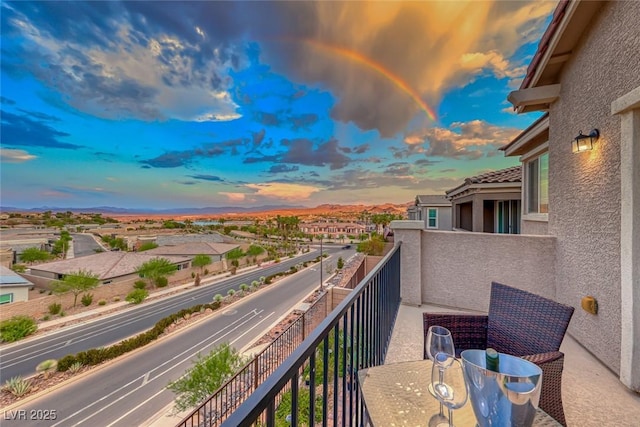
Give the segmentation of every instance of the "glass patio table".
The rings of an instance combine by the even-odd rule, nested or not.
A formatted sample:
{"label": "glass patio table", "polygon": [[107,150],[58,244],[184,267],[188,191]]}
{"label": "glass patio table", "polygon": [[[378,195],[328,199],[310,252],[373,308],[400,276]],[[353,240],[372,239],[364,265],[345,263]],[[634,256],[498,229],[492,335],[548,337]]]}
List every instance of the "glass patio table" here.
{"label": "glass patio table", "polygon": [[[420,360],[390,364],[359,370],[358,375],[359,385],[368,416],[368,424],[375,427],[429,427],[431,419],[438,417],[440,404],[428,391],[428,386],[431,378],[432,362],[428,360]],[[456,427],[476,427],[476,420],[471,404],[468,400],[463,407],[453,411],[453,419]],[[542,410],[538,408],[534,422],[535,427],[551,427],[562,426],[557,421]],[[448,411],[444,406],[444,415]]]}

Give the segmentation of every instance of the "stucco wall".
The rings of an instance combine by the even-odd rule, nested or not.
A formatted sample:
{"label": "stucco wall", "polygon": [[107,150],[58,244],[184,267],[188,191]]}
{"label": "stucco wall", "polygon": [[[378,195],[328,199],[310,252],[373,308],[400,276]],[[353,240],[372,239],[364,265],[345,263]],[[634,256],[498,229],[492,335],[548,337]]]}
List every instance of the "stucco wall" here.
{"label": "stucco wall", "polygon": [[[640,20],[640,2],[606,2],[594,17],[590,27],[579,43],[563,71],[560,98],[550,108],[549,175],[549,233],[557,237],[557,276],[558,300],[579,307],[580,298],[591,294],[598,300],[599,314],[595,316],[577,308],[568,332],[613,370],[618,372],[620,365],[620,282],[620,117],[611,115],[611,102],[640,85],[640,38],[637,33]],[[576,154],[571,153],[570,142],[581,129],[585,133],[597,127],[602,135],[592,151]]]}
{"label": "stucco wall", "polygon": [[[13,294],[13,303],[24,301],[28,301],[29,291],[29,286],[18,286],[14,287],[8,286],[3,286],[0,290],[0,295]],[[2,310],[9,306],[6,305],[2,305]]]}
{"label": "stucco wall", "polygon": [[[491,281],[495,281],[535,293],[556,300],[555,275],[554,238],[549,236],[538,236],[423,231],[421,242],[422,261],[421,276],[423,302],[482,311],[488,311]],[[402,252],[412,251],[403,243]]]}
{"label": "stucco wall", "polygon": [[537,221],[523,220],[521,224],[522,229],[520,234],[537,235],[548,235],[548,221]]}

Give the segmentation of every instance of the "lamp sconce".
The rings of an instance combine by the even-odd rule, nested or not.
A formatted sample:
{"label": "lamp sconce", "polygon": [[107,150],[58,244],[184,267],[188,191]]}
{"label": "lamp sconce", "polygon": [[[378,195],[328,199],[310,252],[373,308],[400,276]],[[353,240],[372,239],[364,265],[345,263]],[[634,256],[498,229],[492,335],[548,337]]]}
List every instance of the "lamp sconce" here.
{"label": "lamp sconce", "polygon": [[574,138],[572,142],[572,152],[577,153],[593,149],[593,145],[599,138],[599,129],[593,129],[589,134],[585,135],[580,131],[579,135]]}

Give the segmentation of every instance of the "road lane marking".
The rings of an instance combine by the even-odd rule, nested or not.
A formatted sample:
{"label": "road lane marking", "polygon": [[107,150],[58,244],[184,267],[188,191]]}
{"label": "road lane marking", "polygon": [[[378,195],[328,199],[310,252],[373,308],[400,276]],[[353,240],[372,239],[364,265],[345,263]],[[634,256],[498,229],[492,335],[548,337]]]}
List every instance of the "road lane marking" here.
{"label": "road lane marking", "polygon": [[275,312],[271,312],[270,314],[263,318],[250,328],[248,329],[234,340],[229,343],[232,345],[236,343],[236,342],[248,333],[250,332],[263,322],[273,315],[275,314]]}
{"label": "road lane marking", "polygon": [[165,388],[161,389],[161,390],[142,402],[129,411],[125,413],[111,423],[106,426],[107,427],[111,427],[115,425],[120,421],[127,417],[128,416],[132,413],[136,411],[141,407],[145,405],[152,400],[162,393],[167,391]]}
{"label": "road lane marking", "polygon": [[143,379],[142,386],[146,385],[148,383],[149,379],[150,371],[148,371],[145,375]]}
{"label": "road lane marking", "polygon": [[[253,319],[261,314],[263,310],[258,311],[254,309],[233,322],[210,337],[208,338],[213,338],[217,334],[225,329],[229,329],[226,333],[215,339],[212,342],[202,346],[202,349],[219,341]],[[67,425],[66,421],[78,415],[92,407],[108,399],[128,386],[144,377],[140,376],[121,387],[104,396],[67,417],[52,425],[51,427],[56,427],[62,425]],[[91,418],[109,408],[138,390],[143,386],[136,387],[127,393],[101,407],[88,416],[72,425],[74,426],[81,425]],[[149,380],[147,384],[152,382],[159,378],[179,365],[193,358],[199,351],[189,355],[158,374],[153,378]],[[170,363],[175,359],[185,354],[190,352],[195,348],[207,342],[207,340],[190,347],[166,361],[147,373],[148,374]],[[234,324],[239,323],[231,329],[227,327]],[[251,316],[250,318],[240,321],[243,317]]]}

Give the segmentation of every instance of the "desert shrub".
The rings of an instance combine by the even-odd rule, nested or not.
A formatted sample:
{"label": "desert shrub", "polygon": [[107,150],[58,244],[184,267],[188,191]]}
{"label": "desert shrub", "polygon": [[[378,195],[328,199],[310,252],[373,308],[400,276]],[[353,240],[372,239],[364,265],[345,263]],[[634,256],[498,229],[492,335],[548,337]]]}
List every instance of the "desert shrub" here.
{"label": "desert shrub", "polygon": [[138,280],[133,284],[134,289],[145,289],[147,285],[148,284],[144,281],[142,280]]}
{"label": "desert shrub", "polygon": [[168,278],[166,277],[158,277],[155,282],[155,284],[158,288],[162,288],[167,286],[168,284]]}
{"label": "desert shrub", "polygon": [[342,269],[344,266],[344,261],[342,257],[339,257],[338,261],[337,262],[337,267],[338,269]]}
{"label": "desert shrub", "polygon": [[37,330],[36,320],[29,316],[23,315],[16,315],[9,319],[0,322],[0,337],[2,341],[9,342],[17,341],[33,333]]}
{"label": "desert shrub", "polygon": [[89,293],[82,295],[81,301],[82,305],[86,307],[92,304],[93,300],[93,294]]}
{"label": "desert shrub", "polygon": [[46,321],[50,320],[50,316],[49,314],[45,314],[47,315],[43,316],[42,321]]}
{"label": "desert shrub", "polygon": [[56,315],[60,313],[62,309],[62,307],[61,303],[58,303],[54,302],[48,306],[48,310],[49,314],[54,315]]}
{"label": "desert shrub", "polygon": [[260,285],[260,282],[256,280],[252,281],[251,285],[252,287],[257,289]]}
{"label": "desert shrub", "polygon": [[63,317],[67,314],[63,311],[61,311],[59,314],[60,317]]}
{"label": "desert shrub", "polygon": [[115,302],[119,302],[120,301],[120,297],[117,296],[113,298],[114,303]]}
{"label": "desert shrub", "polygon": [[107,303],[106,300],[102,299],[98,301],[98,305],[101,306],[107,305],[105,304]]}
{"label": "desert shrub", "polygon": [[195,278],[195,272],[191,272],[191,278]]}
{"label": "desert shrub", "polygon": [[83,367],[84,366],[81,362],[77,361],[75,361],[68,367],[67,371],[73,374],[75,374],[79,372]]}
{"label": "desert shrub", "polygon": [[236,291],[233,289],[229,289],[227,293],[228,295],[232,297],[234,294],[235,296]]}
{"label": "desert shrub", "polygon": [[265,276],[261,276],[259,279],[260,282],[263,283],[265,282],[266,278]]}
{"label": "desert shrub", "polygon": [[31,381],[27,379],[25,379],[20,376],[16,376],[6,381],[5,385],[5,389],[15,396],[20,397],[24,395],[29,392],[32,386]]}
{"label": "desert shrub", "polygon": [[244,283],[240,285],[240,288],[243,292],[247,292],[245,291],[249,290],[249,285],[248,285]]}
{"label": "desert shrub", "polygon": [[133,304],[139,304],[143,302],[148,296],[148,292],[144,289],[135,289],[126,296],[125,300],[130,303]]}
{"label": "desert shrub", "polygon": [[36,370],[37,372],[41,372],[43,373],[45,378],[48,378],[50,372],[55,371],[57,368],[57,360],[53,359],[49,359],[41,362],[37,365]]}
{"label": "desert shrub", "polygon": [[214,301],[219,303],[220,302],[222,301],[223,297],[221,294],[216,294],[213,299]]}

